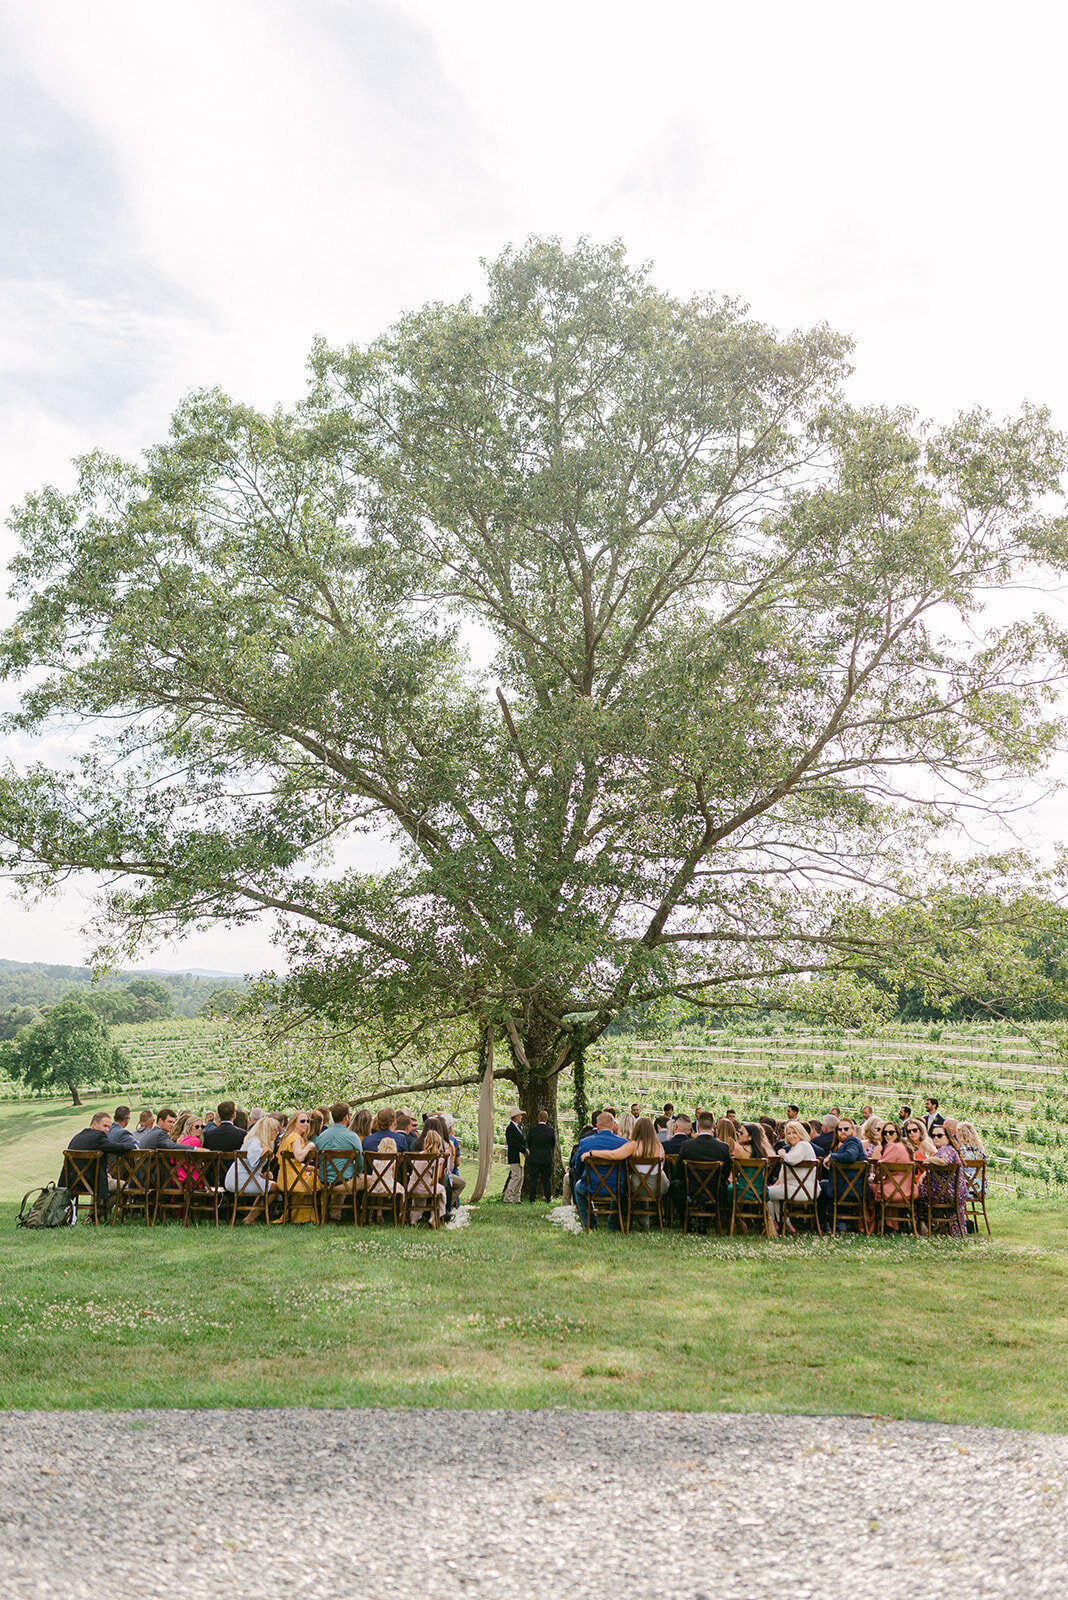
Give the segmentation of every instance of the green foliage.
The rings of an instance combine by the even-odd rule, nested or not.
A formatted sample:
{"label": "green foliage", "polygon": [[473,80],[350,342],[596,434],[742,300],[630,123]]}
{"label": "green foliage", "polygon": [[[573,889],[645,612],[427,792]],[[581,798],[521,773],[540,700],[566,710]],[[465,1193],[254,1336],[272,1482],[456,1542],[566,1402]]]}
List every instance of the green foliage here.
{"label": "green foliage", "polygon": [[[188,973],[168,973],[146,978],[128,972],[105,976],[97,975],[92,968],[61,964],[23,963],[4,959],[0,961],[0,1008],[28,1009],[34,1013],[73,992],[97,1009],[108,1023],[135,1020],[153,1020],[175,1014],[194,1017],[218,985],[218,979],[204,979]],[[157,1001],[161,1009],[131,1007],[129,1002],[104,1001],[97,1005],[96,997],[118,993],[127,996],[131,994]]]}
{"label": "green foliage", "polygon": [[[487,1029],[526,1104],[624,1011],[679,1000],[701,1009],[801,1007],[837,1024],[872,1024],[891,1003],[874,973],[946,995],[1000,982],[1028,930],[1053,926],[1059,875],[1040,882],[1020,855],[965,866],[937,860],[934,843],[960,797],[997,811],[1005,782],[1041,770],[1059,742],[1053,697],[1068,643],[1040,612],[994,627],[981,613],[991,587],[1058,578],[1068,561],[1058,497],[1065,442],[1034,406],[1001,424],[976,411],[934,430],[904,410],[850,408],[840,392],[850,347],[825,327],[781,338],[730,300],[670,298],[612,247],[535,240],[490,264],[484,305],[424,306],[366,348],[314,349],[309,395],[291,411],[262,414],[215,391],[191,397],[141,465],[88,456],[73,494],[33,493],[13,521],[23,547],[12,568],[22,608],[0,646],[0,673],[29,682],[9,726],[27,735],[81,717],[103,732],[73,771],[36,767],[0,778],[0,862],[32,886],[81,870],[104,874],[113,956],[151,935],[272,912],[292,967],[259,998],[276,1031],[308,1019],[353,1038],[370,1074],[435,1083],[470,1070]],[[379,873],[331,865],[331,850],[374,829],[387,845]],[[491,660],[477,665],[465,645],[487,640]],[[961,897],[978,909],[963,929]]]}
{"label": "green foliage", "polygon": [[0,1047],[0,1065],[6,1068],[9,1076],[35,1092],[46,1092],[63,1089],[71,1093],[74,1104],[79,1102],[78,1088],[88,1082],[104,1085],[121,1081],[129,1065],[118,1048],[109,1043],[107,1027],[91,1009],[75,996],[68,996],[35,1022],[19,1031],[14,1041]]}
{"label": "green foliage", "polygon": [[245,1006],[248,1000],[248,992],[232,986],[220,986],[213,990],[198,1013],[201,1017],[224,1016],[233,1016]]}

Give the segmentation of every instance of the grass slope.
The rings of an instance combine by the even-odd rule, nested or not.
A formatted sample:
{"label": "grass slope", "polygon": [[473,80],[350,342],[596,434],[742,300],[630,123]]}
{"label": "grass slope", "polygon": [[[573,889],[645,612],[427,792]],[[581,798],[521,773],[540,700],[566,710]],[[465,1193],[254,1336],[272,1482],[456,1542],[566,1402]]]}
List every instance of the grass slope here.
{"label": "grass slope", "polygon": [[38,1236],[14,1232],[10,1207],[0,1212],[0,1406],[9,1407],[263,1406],[284,1404],[650,1408],[740,1411],[851,1412],[1068,1431],[1068,1393],[1059,1375],[1068,1369],[1068,1221],[1018,1202],[998,1208],[994,1241],[726,1241],[653,1235],[576,1237],[547,1224],[544,1207],[507,1207],[491,1201],[476,1210],[470,1227],[442,1234],[384,1229],[73,1229]]}

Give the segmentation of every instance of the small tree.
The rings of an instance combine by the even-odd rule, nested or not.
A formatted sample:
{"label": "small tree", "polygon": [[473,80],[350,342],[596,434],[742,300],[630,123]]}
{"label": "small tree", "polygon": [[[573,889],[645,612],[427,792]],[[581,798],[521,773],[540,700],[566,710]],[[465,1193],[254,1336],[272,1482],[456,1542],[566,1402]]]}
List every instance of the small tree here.
{"label": "small tree", "polygon": [[103,1084],[121,1080],[130,1065],[121,1051],[109,1043],[107,1027],[83,1001],[72,995],[66,997],[34,1023],[21,1029],[14,1040],[0,1047],[0,1060],[12,1078],[38,1093],[58,1088],[70,1092],[74,1106],[80,1105],[79,1086],[91,1082]]}

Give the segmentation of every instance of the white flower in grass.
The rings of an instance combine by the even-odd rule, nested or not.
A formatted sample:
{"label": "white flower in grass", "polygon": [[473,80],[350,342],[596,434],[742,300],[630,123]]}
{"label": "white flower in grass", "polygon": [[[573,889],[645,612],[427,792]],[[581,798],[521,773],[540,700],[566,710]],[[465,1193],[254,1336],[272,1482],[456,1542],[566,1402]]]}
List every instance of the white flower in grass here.
{"label": "white flower in grass", "polygon": [[584,1230],[575,1205],[561,1205],[554,1208],[548,1215],[549,1222],[575,1234],[582,1234]]}

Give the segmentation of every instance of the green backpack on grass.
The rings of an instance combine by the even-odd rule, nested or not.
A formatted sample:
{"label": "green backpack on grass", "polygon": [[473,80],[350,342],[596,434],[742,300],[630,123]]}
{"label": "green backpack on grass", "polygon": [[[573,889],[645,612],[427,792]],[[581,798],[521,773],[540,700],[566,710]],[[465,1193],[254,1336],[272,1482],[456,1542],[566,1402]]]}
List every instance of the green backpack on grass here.
{"label": "green backpack on grass", "polygon": [[73,1205],[67,1188],[51,1183],[45,1187],[27,1192],[22,1201],[17,1221],[18,1226],[33,1229],[53,1228],[69,1225],[73,1219]]}

